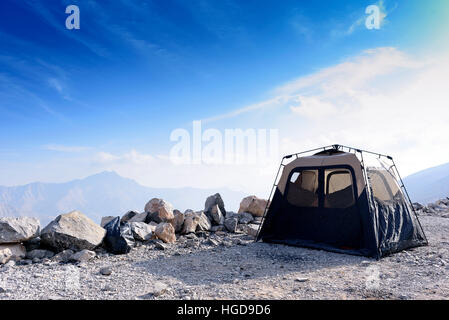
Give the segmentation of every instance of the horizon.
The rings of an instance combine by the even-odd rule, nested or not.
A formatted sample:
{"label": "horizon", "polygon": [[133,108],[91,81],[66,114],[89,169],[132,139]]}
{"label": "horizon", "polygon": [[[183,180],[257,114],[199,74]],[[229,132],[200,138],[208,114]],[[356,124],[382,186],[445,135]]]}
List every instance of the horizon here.
{"label": "horizon", "polygon": [[[338,142],[392,155],[404,177],[426,169],[449,163],[449,156],[441,152],[449,143],[446,120],[449,116],[447,81],[449,70],[449,46],[447,42],[449,4],[443,0],[426,3],[417,0],[355,1],[346,2],[324,1],[317,3],[306,1],[213,1],[116,1],[108,3],[97,1],[4,1],[0,5],[0,137],[0,186],[16,186],[34,183],[62,183],[110,170],[147,188],[224,188],[262,196],[268,194],[282,155]],[[69,29],[72,20],[65,10],[70,4],[80,8],[79,24]],[[378,25],[370,25],[369,5],[379,9]],[[229,132],[237,137],[229,150]],[[178,153],[185,162],[173,161]]]}

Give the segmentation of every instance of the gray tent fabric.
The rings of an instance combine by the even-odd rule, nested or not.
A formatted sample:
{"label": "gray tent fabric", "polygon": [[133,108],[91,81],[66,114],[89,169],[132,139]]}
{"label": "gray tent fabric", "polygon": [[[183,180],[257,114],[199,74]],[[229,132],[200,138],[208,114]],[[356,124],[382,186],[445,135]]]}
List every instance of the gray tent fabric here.
{"label": "gray tent fabric", "polygon": [[[352,148],[355,152],[344,152],[342,146],[335,145],[311,156],[298,157],[286,165],[281,164],[282,173],[278,183],[274,185],[274,192],[263,219],[256,241],[262,241],[314,248],[338,252],[372,257],[377,259],[402,250],[427,244],[427,240],[392,159],[388,156],[383,156],[394,164],[389,167],[366,167],[361,150]],[[359,152],[361,160],[356,156]]]}

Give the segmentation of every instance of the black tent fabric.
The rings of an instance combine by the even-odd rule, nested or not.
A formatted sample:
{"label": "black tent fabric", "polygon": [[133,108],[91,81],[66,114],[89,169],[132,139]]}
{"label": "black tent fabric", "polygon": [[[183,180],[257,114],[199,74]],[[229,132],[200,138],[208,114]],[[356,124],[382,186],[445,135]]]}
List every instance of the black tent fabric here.
{"label": "black tent fabric", "polygon": [[[320,152],[309,158],[295,161],[299,164],[309,164],[303,167],[297,167],[294,163],[288,167],[283,166],[284,170],[279,185],[275,185],[274,194],[266,211],[256,241],[269,242],[320,249],[337,252],[378,258],[412,247],[427,245],[427,240],[411,204],[394,180],[389,181],[390,185],[377,183],[370,184],[364,173],[364,164],[350,166],[345,164],[311,166],[310,163],[341,162],[345,155],[336,160],[329,157],[341,156],[342,152],[328,151]],[[346,184],[335,187],[332,194],[329,190],[329,179],[332,173],[340,174],[346,173]],[[294,182],[294,176],[303,175],[303,180],[307,177],[306,172],[310,179],[298,187],[298,180]],[[384,189],[393,195],[392,188],[395,193],[394,197],[389,197],[387,192],[380,194]],[[308,188],[307,192],[299,191],[304,185]],[[347,168],[346,172],[338,168]]]}

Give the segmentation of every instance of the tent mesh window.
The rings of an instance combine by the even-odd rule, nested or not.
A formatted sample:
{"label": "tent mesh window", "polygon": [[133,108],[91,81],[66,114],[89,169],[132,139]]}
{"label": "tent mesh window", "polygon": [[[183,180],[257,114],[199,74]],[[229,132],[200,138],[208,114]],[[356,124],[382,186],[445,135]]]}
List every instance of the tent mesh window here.
{"label": "tent mesh window", "polygon": [[353,206],[355,202],[353,185],[351,171],[344,169],[326,169],[325,172],[325,189],[324,204],[325,208],[347,208]]}
{"label": "tent mesh window", "polygon": [[318,170],[301,170],[293,172],[290,179],[288,183],[289,184],[288,188],[287,200],[289,203],[298,207],[318,207]]}

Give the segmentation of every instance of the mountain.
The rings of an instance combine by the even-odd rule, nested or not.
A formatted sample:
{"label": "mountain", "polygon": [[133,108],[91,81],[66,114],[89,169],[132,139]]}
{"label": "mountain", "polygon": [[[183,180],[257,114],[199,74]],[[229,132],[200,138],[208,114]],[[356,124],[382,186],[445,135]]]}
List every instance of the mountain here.
{"label": "mountain", "polygon": [[151,198],[161,198],[173,204],[174,207],[182,211],[189,208],[196,210],[204,209],[204,204],[207,197],[218,192],[220,193],[225,203],[226,209],[236,211],[242,198],[248,195],[225,188],[217,189],[179,188],[151,188],[143,186],[131,179],[124,178],[115,173],[106,171],[80,180],[75,180],[64,183],[33,183],[22,186],[10,187],[0,187],[0,217],[11,216],[30,216],[38,218],[44,226],[58,215],[74,210],[80,210],[99,224],[102,216],[120,216],[129,210],[134,210],[142,212],[145,205]]}
{"label": "mountain", "polygon": [[449,196],[449,163],[423,170],[404,178],[404,183],[413,202],[418,202],[426,204]]}

